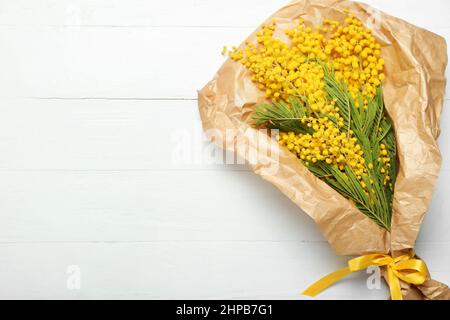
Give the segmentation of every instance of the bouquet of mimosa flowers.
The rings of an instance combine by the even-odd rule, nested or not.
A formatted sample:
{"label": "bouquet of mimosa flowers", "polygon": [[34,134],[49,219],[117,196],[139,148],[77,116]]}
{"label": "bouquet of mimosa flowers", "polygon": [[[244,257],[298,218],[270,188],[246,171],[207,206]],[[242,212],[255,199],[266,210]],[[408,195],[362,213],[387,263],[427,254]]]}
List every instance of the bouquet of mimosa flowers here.
{"label": "bouquet of mimosa flowers", "polygon": [[[356,2],[323,0],[312,1],[300,0],[287,5],[267,20],[242,45],[223,52],[230,57],[209,84],[199,92],[199,106],[204,128],[222,131],[226,134],[213,137],[214,142],[247,158],[249,152],[264,153],[268,146],[277,152],[262,156],[264,163],[252,163],[254,171],[277,187],[317,222],[321,231],[338,254],[356,256],[349,260],[347,266],[320,279],[304,291],[304,295],[315,296],[344,277],[373,265],[380,266],[390,289],[391,299],[450,299],[450,291],[447,286],[431,279],[424,261],[414,254],[414,244],[424,215],[428,208],[441,161],[436,140],[439,134],[439,120],[445,91],[446,43],[441,37]],[[245,133],[265,128],[270,142],[259,143],[262,137]]]}

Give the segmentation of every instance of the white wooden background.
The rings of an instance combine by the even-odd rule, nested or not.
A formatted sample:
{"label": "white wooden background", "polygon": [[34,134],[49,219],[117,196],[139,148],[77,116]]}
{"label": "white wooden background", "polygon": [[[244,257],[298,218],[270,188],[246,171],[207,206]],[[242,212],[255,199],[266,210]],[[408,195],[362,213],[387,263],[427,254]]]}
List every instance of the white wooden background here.
{"label": "white wooden background", "polygon": [[[220,52],[224,44],[238,44],[265,18],[284,4],[286,0],[175,0],[0,0],[0,298],[126,298],[263,298],[304,299],[299,293],[313,280],[342,266],[346,258],[335,256],[312,221],[278,191],[242,166],[227,166],[200,161],[204,147],[197,108],[196,93],[213,75],[223,61]],[[450,283],[450,185],[450,102],[447,98],[443,117],[441,142],[444,164],[430,211],[417,244],[417,251],[426,260],[435,279]],[[375,0],[367,2],[378,8],[442,35],[450,42],[450,2],[445,0]],[[331,288],[318,298],[325,299],[359,298],[384,299],[388,296],[387,289],[367,290],[365,273],[360,273]],[[193,161],[187,164],[174,161],[175,138],[181,133],[188,134],[183,147]],[[78,266],[81,272],[81,289],[72,291],[67,287],[68,267]]]}

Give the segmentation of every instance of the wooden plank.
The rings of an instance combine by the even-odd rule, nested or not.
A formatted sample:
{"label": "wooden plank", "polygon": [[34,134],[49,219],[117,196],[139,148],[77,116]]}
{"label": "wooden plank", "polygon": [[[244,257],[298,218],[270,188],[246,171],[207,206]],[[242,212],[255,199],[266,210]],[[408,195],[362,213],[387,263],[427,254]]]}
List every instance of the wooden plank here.
{"label": "wooden plank", "polygon": [[[202,299],[310,299],[300,295],[301,291],[321,276],[344,266],[346,261],[345,257],[337,257],[325,243],[319,244],[292,242],[204,242],[200,243],[180,242],[159,243],[69,243],[0,245],[0,281],[2,285],[0,299],[22,298],[29,299]],[[369,290],[366,284],[369,274],[360,271],[331,287],[315,299],[387,299],[388,291],[384,283],[377,289]],[[417,250],[426,261],[434,279],[450,283],[450,274],[448,270],[449,256],[442,253],[448,248],[447,244],[419,244]],[[75,266],[80,277],[80,290],[69,290],[66,285],[71,274],[66,273],[71,266]]]}
{"label": "wooden plank", "polygon": [[0,170],[111,170],[115,171],[126,170],[249,170],[245,165],[239,165],[236,161],[228,165],[231,158],[220,149],[211,145],[204,135],[198,111],[197,101],[182,100],[178,101],[152,100],[148,101],[140,100],[123,101],[119,100],[65,100],[13,99],[1,101],[0,134]]}
{"label": "wooden plank", "polygon": [[[7,243],[13,242],[98,241],[238,241],[282,240],[311,242],[324,241],[316,225],[297,207],[274,187],[250,172],[234,171],[181,171],[153,172],[149,171],[113,172],[22,172],[0,172],[0,185],[2,222],[0,226],[0,242]],[[438,186],[420,238],[420,242],[450,242],[450,236],[446,229],[450,223],[448,193],[449,171],[443,171],[440,176]]]}
{"label": "wooden plank", "polygon": [[52,97],[75,98],[92,97],[99,98],[184,99],[193,99],[197,97],[197,90],[206,84],[225,60],[220,54],[224,44],[240,43],[252,30],[248,28],[229,29],[225,28],[94,28],[82,29],[50,27],[25,28],[9,27],[0,27],[0,47],[2,51],[0,84],[3,88],[0,97]]}
{"label": "wooden plank", "polygon": [[[187,27],[173,28],[161,27],[139,28],[120,27],[114,28],[74,28],[52,27],[7,27],[0,27],[0,47],[2,51],[0,83],[1,88],[0,97],[78,98],[193,99],[197,98],[197,90],[202,88],[213,76],[225,60],[220,54],[224,45],[239,44],[252,32],[254,28],[233,28],[225,27],[209,28]],[[450,28],[436,30],[450,41]]]}
{"label": "wooden plank", "polygon": [[[234,164],[226,164],[232,157],[211,145],[203,135],[196,101],[162,101],[80,100],[60,100],[13,99],[0,101],[0,162],[0,171],[35,170],[75,171],[84,170],[112,171],[131,170],[248,170],[247,166],[239,165],[235,159]],[[442,121],[442,132],[440,143],[444,157],[444,170],[450,170],[450,136],[449,132],[450,114],[450,101],[446,101]]]}
{"label": "wooden plank", "polygon": [[[124,1],[116,0],[34,0],[31,4],[28,0],[0,1],[0,17],[1,25],[34,25],[83,26],[137,26],[240,26],[255,27],[263,20],[288,2],[287,0],[264,1],[250,0],[243,2],[239,0],[229,0],[225,2],[220,0],[194,0],[155,2],[157,1],[133,0]],[[428,0],[425,6],[423,1],[417,0],[365,0],[364,2],[378,9],[416,24],[429,29],[448,27],[448,21],[446,15],[441,13],[450,11],[450,4],[445,0]]]}
{"label": "wooden plank", "polygon": [[0,242],[65,241],[201,241],[226,240],[230,241],[247,240],[281,240],[324,241],[315,224],[290,201],[275,188],[250,172],[222,172],[216,171],[206,172],[157,172],[140,171],[120,172],[88,172],[0,172],[0,183],[2,222],[0,226]]}

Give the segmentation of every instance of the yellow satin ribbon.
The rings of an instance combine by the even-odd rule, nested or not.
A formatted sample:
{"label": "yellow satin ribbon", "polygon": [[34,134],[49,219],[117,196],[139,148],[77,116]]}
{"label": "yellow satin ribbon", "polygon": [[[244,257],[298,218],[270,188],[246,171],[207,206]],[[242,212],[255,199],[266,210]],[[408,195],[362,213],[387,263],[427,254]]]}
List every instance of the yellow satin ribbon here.
{"label": "yellow satin ribbon", "polygon": [[426,265],[424,262],[418,259],[412,259],[414,256],[414,252],[409,254],[400,256],[396,258],[392,258],[390,255],[382,254],[374,254],[364,255],[348,261],[348,267],[342,269],[332,273],[324,277],[312,285],[303,292],[304,295],[315,296],[336,282],[354,272],[363,270],[370,266],[385,266],[387,269],[389,286],[392,300],[402,300],[402,297],[400,283],[400,279],[407,283],[418,285],[423,284],[427,277],[428,273]]}

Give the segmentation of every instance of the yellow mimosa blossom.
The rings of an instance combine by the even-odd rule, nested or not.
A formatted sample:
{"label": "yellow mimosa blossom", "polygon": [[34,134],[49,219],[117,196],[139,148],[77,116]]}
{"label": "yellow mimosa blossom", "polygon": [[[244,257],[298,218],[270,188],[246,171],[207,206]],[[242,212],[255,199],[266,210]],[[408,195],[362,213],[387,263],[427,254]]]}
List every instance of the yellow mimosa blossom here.
{"label": "yellow mimosa blossom", "polygon": [[[275,35],[276,24],[262,25],[261,30],[256,33],[256,43],[247,42],[240,48],[234,48],[228,53],[232,60],[241,62],[251,73],[251,78],[268,99],[278,99],[286,101],[292,96],[298,97],[307,103],[312,113],[298,120],[310,128],[312,133],[306,133],[281,132],[278,138],[280,144],[292,152],[307,165],[322,161],[329,165],[334,165],[344,172],[346,164],[351,168],[365,190],[368,184],[362,181],[369,171],[375,168],[373,163],[366,164],[363,151],[352,130],[342,130],[348,121],[342,117],[336,102],[327,95],[325,78],[325,68],[333,72],[336,80],[345,84],[357,108],[369,108],[369,101],[377,94],[377,89],[385,78],[383,71],[385,62],[381,57],[381,45],[359,19],[348,13],[344,22],[325,20],[318,26],[309,26],[301,18],[293,29],[284,30],[285,41]],[[385,176],[384,185],[388,184],[390,159],[385,145],[381,145],[379,160],[382,164]]]}

